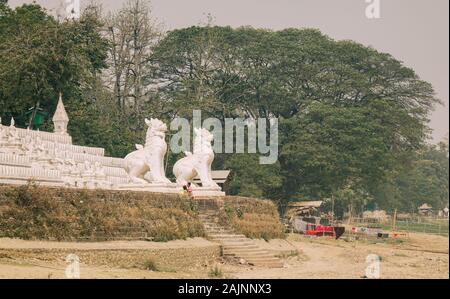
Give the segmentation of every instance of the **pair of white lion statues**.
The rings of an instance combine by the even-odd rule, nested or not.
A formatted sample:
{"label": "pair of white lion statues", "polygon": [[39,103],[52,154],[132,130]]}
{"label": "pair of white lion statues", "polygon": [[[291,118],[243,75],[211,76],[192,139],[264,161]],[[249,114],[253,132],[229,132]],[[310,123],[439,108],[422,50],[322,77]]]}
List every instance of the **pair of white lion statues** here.
{"label": "pair of white lion statues", "polygon": [[[161,184],[171,184],[171,181],[165,176],[164,158],[167,152],[167,144],[165,140],[167,129],[166,124],[157,119],[145,119],[145,122],[148,127],[145,146],[136,145],[137,150],[131,153],[125,157],[125,170],[127,171],[132,182],[136,184],[146,184],[150,183]],[[185,157],[176,162],[173,168],[173,172],[176,178],[176,183],[180,186],[185,186],[197,176],[199,177],[203,187],[219,187],[213,180],[211,174],[211,165],[214,159],[214,152],[211,144],[213,140],[213,136],[207,129],[195,129],[194,144],[193,153],[189,152],[185,152]]]}

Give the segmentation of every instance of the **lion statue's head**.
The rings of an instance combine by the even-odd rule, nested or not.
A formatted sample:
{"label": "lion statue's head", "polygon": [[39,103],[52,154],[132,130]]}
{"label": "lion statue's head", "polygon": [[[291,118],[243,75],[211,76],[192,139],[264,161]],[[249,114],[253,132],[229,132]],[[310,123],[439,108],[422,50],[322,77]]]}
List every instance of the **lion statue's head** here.
{"label": "lion statue's head", "polygon": [[165,123],[158,119],[150,118],[150,120],[149,121],[146,117],[145,122],[147,126],[148,126],[150,131],[157,132],[166,132],[167,130],[167,126]]}
{"label": "lion statue's head", "polygon": [[212,148],[211,144],[214,139],[214,135],[206,129],[202,128],[201,129],[197,128],[194,128],[194,153],[197,152],[202,152],[206,150],[210,150]]}
{"label": "lion statue's head", "polygon": [[201,140],[202,143],[207,142],[211,143],[214,139],[214,135],[206,129],[204,128],[198,129],[200,128],[194,128],[195,138]]}
{"label": "lion statue's head", "polygon": [[150,120],[146,119],[145,120],[146,125],[149,127],[147,131],[146,138],[146,146],[147,146],[155,142],[155,140],[164,140],[165,138],[165,133],[167,130],[167,125],[158,119],[155,119],[151,118]]}

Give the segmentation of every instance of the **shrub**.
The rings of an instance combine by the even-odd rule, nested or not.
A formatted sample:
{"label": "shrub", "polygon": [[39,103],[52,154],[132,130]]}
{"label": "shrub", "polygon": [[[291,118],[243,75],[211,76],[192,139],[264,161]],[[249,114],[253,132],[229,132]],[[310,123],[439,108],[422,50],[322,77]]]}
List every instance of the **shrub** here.
{"label": "shrub", "polygon": [[223,273],[221,269],[216,265],[215,267],[210,270],[209,275],[210,278],[221,278],[223,277]]}
{"label": "shrub", "polygon": [[230,226],[236,231],[250,238],[270,240],[276,238],[285,238],[284,229],[280,221],[278,211],[276,205],[271,201],[251,198],[235,197],[227,197],[225,200],[224,206],[219,215],[219,221],[221,225]]}
{"label": "shrub", "polygon": [[144,269],[147,270],[157,272],[161,271],[160,270],[160,269],[156,262],[152,259],[151,259],[144,261]]}

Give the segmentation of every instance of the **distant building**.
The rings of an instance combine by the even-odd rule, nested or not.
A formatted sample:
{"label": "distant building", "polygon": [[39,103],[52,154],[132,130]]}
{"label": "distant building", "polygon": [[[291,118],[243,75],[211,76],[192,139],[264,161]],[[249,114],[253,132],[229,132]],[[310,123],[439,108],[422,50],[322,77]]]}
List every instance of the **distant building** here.
{"label": "distant building", "polygon": [[444,212],[444,217],[448,218],[449,216],[449,209],[447,206],[445,209],[444,207],[443,214]]}
{"label": "distant building", "polygon": [[421,205],[418,209],[419,214],[425,216],[431,216],[433,213],[433,209],[431,205],[424,203],[426,204]]}

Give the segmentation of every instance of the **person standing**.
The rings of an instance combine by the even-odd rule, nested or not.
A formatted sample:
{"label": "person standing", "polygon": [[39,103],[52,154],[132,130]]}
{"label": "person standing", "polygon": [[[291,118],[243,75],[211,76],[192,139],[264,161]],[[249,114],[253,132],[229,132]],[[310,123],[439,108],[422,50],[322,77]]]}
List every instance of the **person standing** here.
{"label": "person standing", "polygon": [[188,183],[187,186],[187,192],[190,198],[193,198],[193,190],[192,185],[189,181]]}

